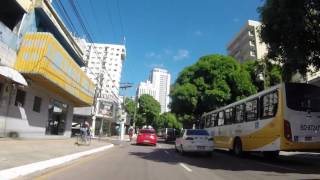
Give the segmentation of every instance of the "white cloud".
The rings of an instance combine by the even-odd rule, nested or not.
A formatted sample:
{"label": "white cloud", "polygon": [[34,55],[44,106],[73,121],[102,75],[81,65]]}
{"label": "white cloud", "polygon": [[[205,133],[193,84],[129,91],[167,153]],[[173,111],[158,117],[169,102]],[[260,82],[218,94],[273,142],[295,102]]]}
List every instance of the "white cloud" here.
{"label": "white cloud", "polygon": [[188,50],[184,49],[179,49],[175,55],[174,54],[173,59],[177,61],[177,60],[181,60],[189,58],[190,54]]}
{"label": "white cloud", "polygon": [[203,36],[203,32],[199,30],[196,30],[194,33],[195,36]]}
{"label": "white cloud", "polygon": [[158,54],[154,52],[147,52],[145,55],[145,57],[151,59],[151,58],[160,59],[162,58],[162,55],[160,54]]}

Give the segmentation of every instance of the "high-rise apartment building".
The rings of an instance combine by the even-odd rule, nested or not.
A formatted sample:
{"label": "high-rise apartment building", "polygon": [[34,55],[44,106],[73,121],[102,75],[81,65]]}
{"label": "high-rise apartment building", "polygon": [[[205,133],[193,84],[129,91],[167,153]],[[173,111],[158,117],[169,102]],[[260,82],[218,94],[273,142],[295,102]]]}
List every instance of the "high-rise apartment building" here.
{"label": "high-rise apartment building", "polygon": [[92,79],[94,83],[98,85],[100,90],[99,97],[110,100],[114,102],[119,103],[119,92],[121,75],[123,63],[125,59],[126,55],[126,50],[124,45],[107,44],[91,43],[86,43],[86,48],[84,54],[84,59],[87,63],[86,74]]}
{"label": "high-rise apartment building", "polygon": [[154,68],[151,72],[150,79],[152,82],[156,90],[156,100],[158,100],[161,106],[161,113],[170,111],[169,110],[168,106],[169,104],[170,83],[170,80],[171,76],[167,70],[158,68]]}
{"label": "high-rise apartment building", "polygon": [[152,82],[148,80],[144,82],[140,82],[140,83],[137,89],[137,97],[139,98],[141,95],[146,94],[150,95],[151,96],[155,99],[157,99],[156,96],[156,90],[152,83],[150,83]]}
{"label": "high-rise apartment building", "polygon": [[170,82],[171,76],[169,72],[167,70],[158,68],[155,68],[151,71],[149,81],[143,82],[140,83],[137,89],[137,94],[138,98],[143,94],[148,94],[152,96],[160,103],[161,107],[161,113],[167,112],[169,111],[169,107],[168,107],[170,99],[169,97],[170,89]]}
{"label": "high-rise apartment building", "polygon": [[257,21],[248,20],[244,26],[231,42],[228,44],[227,49],[228,55],[233,57],[238,60],[242,63],[246,61],[247,60],[259,60],[265,56],[267,52],[266,44],[261,41],[259,34],[259,28],[261,25],[261,23]]}

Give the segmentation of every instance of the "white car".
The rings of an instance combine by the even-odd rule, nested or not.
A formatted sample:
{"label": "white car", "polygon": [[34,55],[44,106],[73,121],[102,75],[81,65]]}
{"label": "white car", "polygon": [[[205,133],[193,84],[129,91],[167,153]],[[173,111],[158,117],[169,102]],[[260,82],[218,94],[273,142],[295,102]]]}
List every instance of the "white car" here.
{"label": "white car", "polygon": [[203,152],[208,154],[209,155],[211,154],[214,148],[213,140],[212,138],[206,130],[202,129],[186,129],[181,132],[180,137],[176,139],[175,143],[175,147],[176,151],[182,153],[182,154],[186,152]]}

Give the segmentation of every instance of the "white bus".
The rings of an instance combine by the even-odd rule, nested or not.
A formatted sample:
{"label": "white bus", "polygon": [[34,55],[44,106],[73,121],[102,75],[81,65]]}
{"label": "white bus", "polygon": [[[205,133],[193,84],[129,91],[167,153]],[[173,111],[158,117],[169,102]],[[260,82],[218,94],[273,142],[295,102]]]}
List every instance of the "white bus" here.
{"label": "white bus", "polygon": [[277,156],[280,151],[305,151],[320,150],[320,87],[308,84],[298,83],[283,83],[226,106],[203,114],[200,125],[208,131],[213,137],[215,148],[220,149],[231,150],[239,156],[242,152],[255,151],[263,152],[267,155]]}

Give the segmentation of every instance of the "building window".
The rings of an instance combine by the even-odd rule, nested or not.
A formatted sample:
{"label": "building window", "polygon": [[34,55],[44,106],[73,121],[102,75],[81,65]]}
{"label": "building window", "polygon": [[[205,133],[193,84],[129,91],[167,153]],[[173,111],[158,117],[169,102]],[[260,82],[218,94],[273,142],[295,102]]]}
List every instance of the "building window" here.
{"label": "building window", "polygon": [[25,91],[18,89],[17,90],[15,102],[15,106],[19,106],[22,107],[24,106],[26,93]]}
{"label": "building window", "polygon": [[38,112],[42,111],[41,110],[42,98],[35,96],[34,98],[33,111]]}

